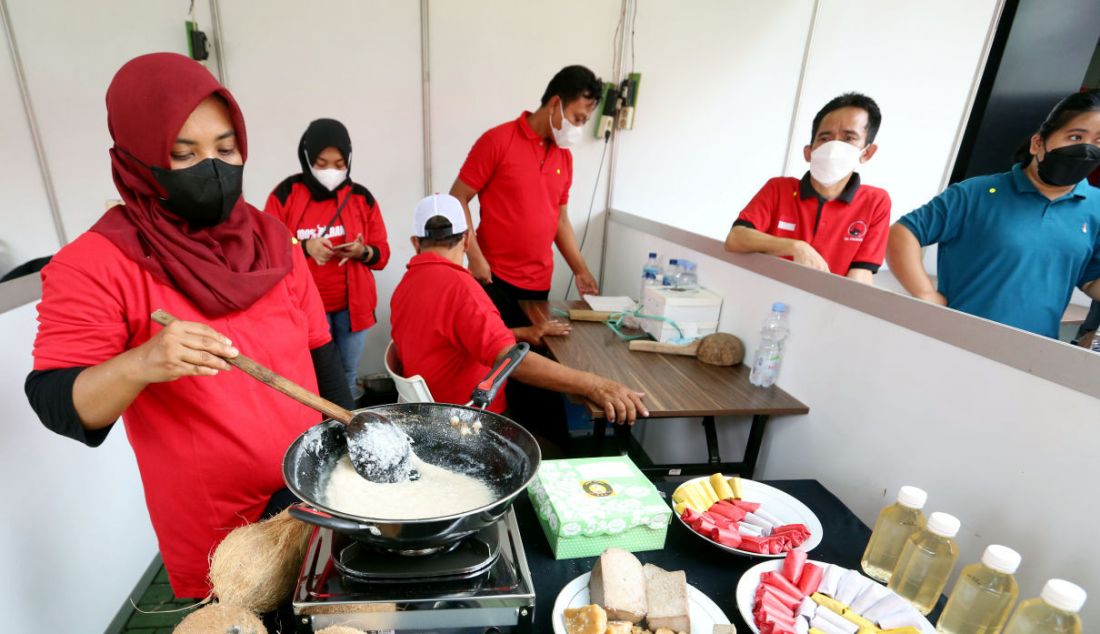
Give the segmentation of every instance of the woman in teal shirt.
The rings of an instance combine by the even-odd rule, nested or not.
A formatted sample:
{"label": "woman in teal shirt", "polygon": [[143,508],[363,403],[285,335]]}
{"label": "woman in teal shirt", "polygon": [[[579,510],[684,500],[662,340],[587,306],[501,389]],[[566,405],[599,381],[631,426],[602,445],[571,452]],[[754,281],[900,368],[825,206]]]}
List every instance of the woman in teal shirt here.
{"label": "woman in teal shirt", "polygon": [[[918,298],[1045,336],[1057,337],[1061,318],[1075,287],[1100,300],[1100,192],[1087,182],[1087,175],[1100,164],[1100,89],[1073,94],[1059,102],[1017,156],[1018,162],[1009,172],[972,178],[953,185],[931,201],[901,218],[891,229],[886,257],[891,271],[908,292]],[[938,243],[938,284],[933,282],[923,267],[920,247]]]}

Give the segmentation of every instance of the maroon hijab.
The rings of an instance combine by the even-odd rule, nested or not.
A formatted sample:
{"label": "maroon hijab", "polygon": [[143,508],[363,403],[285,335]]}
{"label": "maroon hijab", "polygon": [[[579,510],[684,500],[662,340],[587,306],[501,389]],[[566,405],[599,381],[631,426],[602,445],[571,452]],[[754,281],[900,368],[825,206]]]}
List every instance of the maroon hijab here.
{"label": "maroon hijab", "polygon": [[292,265],[291,238],[281,221],[260,212],[240,198],[225,221],[212,227],[192,229],[187,222],[165,209],[159,200],[166,194],[146,165],[170,168],[170,151],[180,130],[194,109],[207,97],[219,94],[227,103],[242,158],[247,159],[246,128],[240,109],[231,94],[199,63],[175,53],[155,53],[137,57],[123,65],[113,79],[106,95],[109,131],[115,144],[110,150],[114,182],[125,204],[110,209],[91,229],[112,241],[120,250],[159,281],[170,286],[189,298],[206,315],[216,317],[248,308],[288,274]]}

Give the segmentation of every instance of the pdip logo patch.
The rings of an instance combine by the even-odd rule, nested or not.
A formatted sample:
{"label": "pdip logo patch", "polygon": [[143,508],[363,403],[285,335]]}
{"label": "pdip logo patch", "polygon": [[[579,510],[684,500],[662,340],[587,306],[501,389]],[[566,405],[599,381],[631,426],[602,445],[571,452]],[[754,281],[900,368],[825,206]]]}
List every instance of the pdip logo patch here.
{"label": "pdip logo patch", "polygon": [[607,481],[595,480],[590,480],[586,481],[582,481],[581,485],[586,494],[593,497],[608,497],[616,494],[613,488]]}

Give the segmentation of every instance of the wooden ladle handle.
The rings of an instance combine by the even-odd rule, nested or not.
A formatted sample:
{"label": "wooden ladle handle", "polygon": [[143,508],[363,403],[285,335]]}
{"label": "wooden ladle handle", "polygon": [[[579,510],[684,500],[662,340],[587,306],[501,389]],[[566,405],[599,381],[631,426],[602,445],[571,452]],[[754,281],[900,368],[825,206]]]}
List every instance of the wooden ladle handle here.
{"label": "wooden ladle handle", "polygon": [[[328,417],[348,425],[353,416],[352,412],[318,395],[313,393],[242,354],[235,357],[224,359],[230,364],[240,369],[252,377],[305,405],[320,412]],[[178,319],[159,308],[151,314],[152,320],[163,326],[167,326]]]}

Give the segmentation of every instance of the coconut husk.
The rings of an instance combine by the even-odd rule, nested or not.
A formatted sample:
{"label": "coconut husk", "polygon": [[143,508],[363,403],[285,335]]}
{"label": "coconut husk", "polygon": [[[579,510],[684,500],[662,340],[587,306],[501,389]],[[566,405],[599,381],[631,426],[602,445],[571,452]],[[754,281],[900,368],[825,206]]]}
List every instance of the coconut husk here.
{"label": "coconut husk", "polygon": [[333,625],[335,626],[330,626],[316,632],[315,634],[364,634],[363,631],[352,627],[340,625]]}
{"label": "coconut husk", "polygon": [[172,634],[220,634],[224,633],[243,634],[267,634],[267,630],[262,622],[255,614],[248,610],[240,607],[222,604],[211,604],[196,611],[189,615],[175,627]]}
{"label": "coconut husk", "polygon": [[740,363],[744,356],[744,346],[741,340],[735,336],[727,333],[715,333],[705,336],[700,342],[696,354],[697,358],[704,363],[721,366],[731,366]]}
{"label": "coconut husk", "polygon": [[221,603],[243,607],[257,613],[265,613],[274,609],[292,593],[304,555],[312,526],[294,519],[285,510],[270,519],[240,527],[229,533],[216,549],[211,559],[209,578],[214,594]]}

